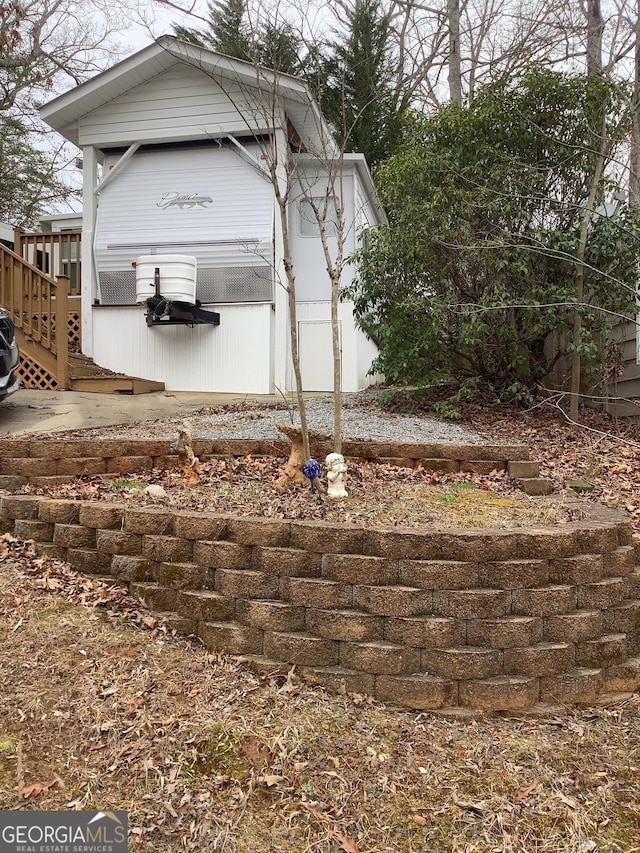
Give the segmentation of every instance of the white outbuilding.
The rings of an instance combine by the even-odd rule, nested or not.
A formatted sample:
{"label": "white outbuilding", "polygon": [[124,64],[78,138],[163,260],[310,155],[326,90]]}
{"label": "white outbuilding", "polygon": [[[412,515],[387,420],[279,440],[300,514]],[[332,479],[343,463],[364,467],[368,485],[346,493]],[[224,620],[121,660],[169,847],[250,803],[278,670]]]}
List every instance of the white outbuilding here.
{"label": "white outbuilding", "polygon": [[[297,329],[304,390],[332,390],[333,383],[328,262],[319,232],[324,228],[330,265],[341,251],[348,260],[366,230],[385,222],[364,156],[339,151],[307,86],[299,80],[166,36],[41,108],[43,121],[81,149],[83,176],[82,251],[82,346],[84,354],[109,370],[162,382],[171,390],[264,394],[295,388],[290,351],[290,327],[286,267],[289,257],[295,274]],[[339,306],[342,390],[355,391],[367,386],[376,347],[354,323],[352,303],[343,300]],[[339,281],[343,287],[352,281],[354,268],[346,261]],[[284,225],[277,194],[287,194]]]}

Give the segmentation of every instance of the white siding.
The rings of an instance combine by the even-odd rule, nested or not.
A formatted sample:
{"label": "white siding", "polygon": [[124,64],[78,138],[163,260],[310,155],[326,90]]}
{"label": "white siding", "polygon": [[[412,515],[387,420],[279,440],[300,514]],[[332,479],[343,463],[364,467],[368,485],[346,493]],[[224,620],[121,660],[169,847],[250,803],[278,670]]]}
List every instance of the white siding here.
{"label": "white siding", "polygon": [[[162,149],[136,152],[101,193],[95,244],[97,268],[100,272],[131,270],[131,264],[140,255],[158,253],[195,255],[199,267],[246,266],[272,264],[272,226],[273,209],[271,185],[234,148],[207,146],[184,149]],[[193,196],[204,201],[186,205],[171,204],[178,196]],[[259,147],[254,145],[248,149],[259,165]],[[111,154],[106,163],[107,170],[118,158]]]}
{"label": "white siding", "polygon": [[105,148],[110,145],[149,141],[200,139],[230,133],[248,134],[250,129],[266,130],[268,113],[246,90],[234,83],[225,91],[207,75],[196,69],[183,65],[176,65],[172,69],[133,89],[106,105],[82,117],[79,123],[79,145],[95,144]]}
{"label": "white siding", "polygon": [[176,326],[147,328],[142,307],[98,308],[93,311],[94,341],[94,358],[97,363],[114,371],[163,382],[168,390],[185,391],[266,394],[272,392],[270,357],[271,309],[270,305],[223,305],[216,308],[221,314],[220,326],[201,325],[194,328]]}
{"label": "white siding", "polygon": [[298,333],[301,373],[303,378],[303,386],[306,391],[332,391],[334,382],[333,371],[332,344],[332,330],[330,320],[317,320],[306,320],[298,322]]}
{"label": "white siding", "polygon": [[[306,391],[324,391],[333,389],[333,361],[330,328],[330,301],[297,303],[297,309],[299,341],[303,386]],[[353,318],[353,305],[347,301],[339,304],[338,314],[341,336],[342,388],[343,392],[355,392],[370,385],[371,378],[366,375],[372,361],[376,354],[375,348],[360,330],[356,329]],[[289,387],[294,389],[295,385],[292,368],[289,377]]]}
{"label": "white siding", "polygon": [[[298,201],[304,197],[302,190],[299,185],[294,189],[289,210],[289,225],[293,263],[296,276],[296,292],[299,301],[330,300],[330,282],[327,271],[327,267],[320,238],[301,235],[298,205]],[[355,244],[354,238],[353,209],[354,200],[352,174],[348,172],[343,177],[341,191],[341,199],[344,211],[344,252],[345,258],[353,251]],[[301,181],[304,190],[314,196],[323,197],[327,185],[320,180],[309,190],[310,179]],[[336,240],[330,237],[329,244],[332,257],[336,258]],[[351,278],[350,271],[345,267],[342,278],[343,285],[349,283]]]}

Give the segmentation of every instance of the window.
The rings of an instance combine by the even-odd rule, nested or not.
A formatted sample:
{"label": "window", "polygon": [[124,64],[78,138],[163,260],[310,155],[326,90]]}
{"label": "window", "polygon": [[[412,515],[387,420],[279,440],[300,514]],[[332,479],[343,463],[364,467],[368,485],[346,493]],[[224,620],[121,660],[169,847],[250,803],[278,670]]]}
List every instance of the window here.
{"label": "window", "polygon": [[314,209],[318,211],[320,221],[324,220],[326,233],[331,236],[336,235],[338,219],[334,200],[321,196],[317,197],[303,198],[298,202],[299,228],[301,236],[308,237],[314,237],[319,236],[320,232],[319,222]]}

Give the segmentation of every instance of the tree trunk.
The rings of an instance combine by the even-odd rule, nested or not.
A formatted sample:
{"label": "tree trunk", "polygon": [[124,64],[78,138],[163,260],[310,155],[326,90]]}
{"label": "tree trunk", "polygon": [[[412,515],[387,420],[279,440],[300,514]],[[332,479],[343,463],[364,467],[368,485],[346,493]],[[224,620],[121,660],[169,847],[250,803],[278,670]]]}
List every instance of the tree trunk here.
{"label": "tree trunk", "polygon": [[461,59],[460,50],[460,5],[459,0],[447,0],[447,4],[449,35],[449,49],[448,72],[449,92],[451,102],[462,104],[462,99]]}
{"label": "tree trunk", "polygon": [[304,461],[310,458],[310,447],[308,429],[299,355],[295,279],[289,236],[286,199],[281,195],[276,179],[273,183],[281,221],[283,245],[284,266],[287,280],[288,302],[290,333],[291,353],[296,385],[296,396],[299,412],[302,435],[302,442]]}
{"label": "tree trunk", "polygon": [[582,334],[582,324],[581,307],[584,302],[584,286],[585,258],[589,227],[592,218],[597,192],[603,175],[606,152],[608,145],[606,118],[606,113],[602,122],[601,140],[597,160],[591,180],[588,198],[581,221],[579,241],[576,252],[576,269],[574,279],[575,287],[574,291],[576,304],[573,323],[572,339],[573,349],[571,361],[570,418],[574,423],[578,423],[581,382],[581,360],[580,349]]}
{"label": "tree trunk", "polygon": [[602,71],[602,38],[604,27],[604,22],[601,11],[600,0],[588,0],[586,9],[587,25],[587,50],[586,54],[587,74],[595,74]]}
{"label": "tree trunk", "polygon": [[632,120],[631,143],[630,148],[629,203],[632,207],[640,208],[640,0],[638,0],[635,25],[634,82],[631,106]]}
{"label": "tree trunk", "polygon": [[338,315],[339,289],[339,282],[332,275],[331,288],[331,318],[333,362],[333,405],[334,412],[333,424],[333,450],[337,453],[342,453],[341,385],[341,356],[340,331]]}

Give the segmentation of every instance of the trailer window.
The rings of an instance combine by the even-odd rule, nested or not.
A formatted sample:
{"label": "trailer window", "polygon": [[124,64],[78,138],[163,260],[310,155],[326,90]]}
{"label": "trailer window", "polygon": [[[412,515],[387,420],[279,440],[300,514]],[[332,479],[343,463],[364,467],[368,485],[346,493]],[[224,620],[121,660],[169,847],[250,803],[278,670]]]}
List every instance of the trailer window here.
{"label": "trailer window", "polygon": [[337,233],[338,218],[334,200],[319,196],[311,198],[303,198],[298,202],[299,226],[300,235],[306,237],[317,237],[320,233],[320,222],[324,221],[325,228],[327,235],[333,236]]}

